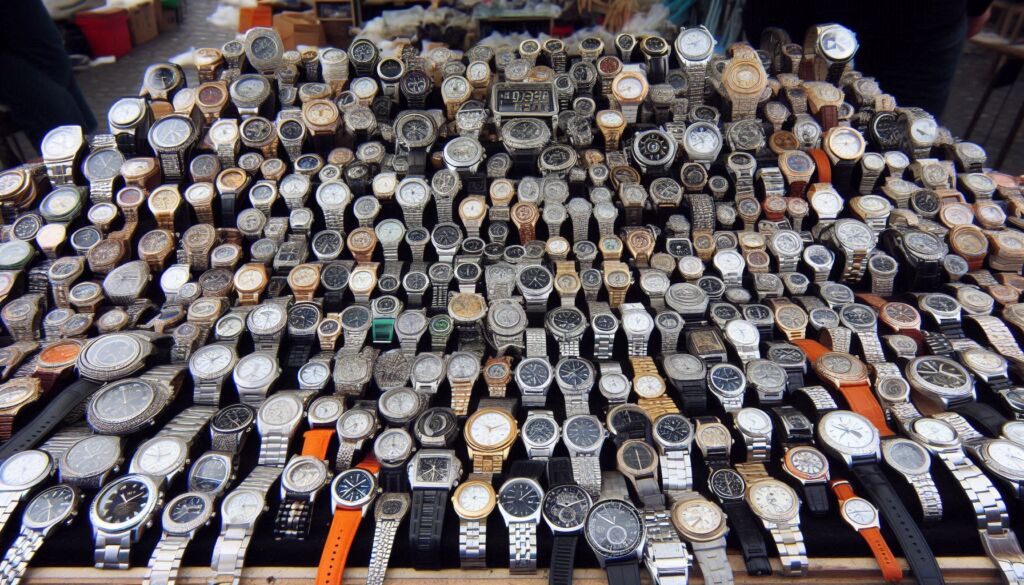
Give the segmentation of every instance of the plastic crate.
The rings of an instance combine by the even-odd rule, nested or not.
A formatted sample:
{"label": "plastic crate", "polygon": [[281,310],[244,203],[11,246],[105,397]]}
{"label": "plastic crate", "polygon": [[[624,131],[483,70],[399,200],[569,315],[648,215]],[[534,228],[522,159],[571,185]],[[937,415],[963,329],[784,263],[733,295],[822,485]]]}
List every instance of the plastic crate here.
{"label": "plastic crate", "polygon": [[121,57],[130,53],[132,49],[132,43],[128,11],[122,8],[104,8],[95,10],[80,12],[75,15],[75,21],[88,41],[92,57],[110,56]]}

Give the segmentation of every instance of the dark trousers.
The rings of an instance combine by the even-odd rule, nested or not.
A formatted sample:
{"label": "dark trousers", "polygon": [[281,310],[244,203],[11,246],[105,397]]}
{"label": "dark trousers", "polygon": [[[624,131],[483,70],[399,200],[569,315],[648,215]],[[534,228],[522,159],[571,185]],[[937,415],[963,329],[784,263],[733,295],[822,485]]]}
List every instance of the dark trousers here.
{"label": "dark trousers", "polygon": [[11,109],[16,123],[24,130],[32,142],[38,145],[49,130],[57,126],[74,124],[82,126],[85,132],[90,133],[96,129],[97,122],[77,83],[59,31],[40,0],[2,0],[0,4],[0,80],[0,102]]}

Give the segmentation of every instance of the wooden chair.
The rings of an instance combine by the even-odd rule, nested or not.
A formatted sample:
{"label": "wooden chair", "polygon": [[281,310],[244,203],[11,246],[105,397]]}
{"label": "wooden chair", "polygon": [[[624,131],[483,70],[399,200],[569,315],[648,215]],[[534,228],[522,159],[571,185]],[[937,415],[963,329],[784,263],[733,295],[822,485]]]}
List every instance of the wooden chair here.
{"label": "wooden chair", "polygon": [[[983,112],[993,91],[998,71],[1010,60],[1024,61],[1024,3],[996,0],[992,5],[993,15],[991,27],[969,40],[973,45],[996,54],[990,70],[989,81],[982,97],[963,136],[964,140],[968,140]],[[1024,121],[1024,104],[1016,115],[1011,129],[1004,142],[994,163],[995,168],[1001,167]]]}

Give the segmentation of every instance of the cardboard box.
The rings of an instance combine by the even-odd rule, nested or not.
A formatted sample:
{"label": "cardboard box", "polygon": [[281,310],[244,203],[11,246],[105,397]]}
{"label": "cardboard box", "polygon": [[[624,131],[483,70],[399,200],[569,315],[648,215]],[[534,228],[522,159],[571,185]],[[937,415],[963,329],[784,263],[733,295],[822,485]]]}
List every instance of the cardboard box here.
{"label": "cardboard box", "polygon": [[248,7],[244,6],[239,8],[239,21],[238,32],[243,33],[252,28],[259,27],[268,27],[272,26],[273,16],[272,6],[268,4],[262,4],[252,7]]}
{"label": "cardboard box", "polygon": [[286,49],[296,49],[298,45],[326,46],[326,38],[324,30],[319,21],[312,11],[301,12],[287,11],[275,15],[273,19],[273,27],[279,33]]}
{"label": "cardboard box", "polygon": [[159,25],[159,31],[162,33],[177,30],[179,26],[181,15],[179,10],[170,8],[162,8],[160,12]]}
{"label": "cardboard box", "polygon": [[129,19],[129,28],[134,46],[142,45],[156,38],[159,34],[158,13],[161,9],[158,0],[140,0],[135,2],[126,3]]}

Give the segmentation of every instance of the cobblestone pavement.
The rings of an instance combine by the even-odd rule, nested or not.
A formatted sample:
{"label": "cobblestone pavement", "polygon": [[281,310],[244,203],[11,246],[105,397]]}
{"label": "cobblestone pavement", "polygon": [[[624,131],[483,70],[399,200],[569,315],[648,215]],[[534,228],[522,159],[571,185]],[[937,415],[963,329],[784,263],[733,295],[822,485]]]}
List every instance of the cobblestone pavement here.
{"label": "cobblestone pavement", "polygon": [[[218,0],[187,0],[185,20],[177,31],[162,34],[156,39],[138,48],[115,64],[96,67],[79,73],[78,79],[102,127],[109,107],[119,97],[138,93],[144,70],[151,63],[164,60],[192,48],[207,46],[218,47],[234,36],[234,32],[213,26],[206,19],[216,8]],[[960,62],[953,91],[942,122],[960,137],[965,131],[987,81],[993,57],[970,46]],[[986,148],[990,155],[990,160],[995,158],[1007,134],[1018,109],[1024,106],[1024,80],[1019,80],[1015,87],[998,88],[993,94],[986,109],[971,138]],[[1024,130],[1018,134],[1001,170],[1017,174],[1024,174]],[[191,85],[196,83],[194,70],[187,67]]]}

